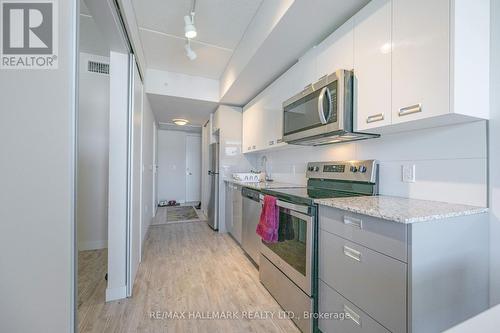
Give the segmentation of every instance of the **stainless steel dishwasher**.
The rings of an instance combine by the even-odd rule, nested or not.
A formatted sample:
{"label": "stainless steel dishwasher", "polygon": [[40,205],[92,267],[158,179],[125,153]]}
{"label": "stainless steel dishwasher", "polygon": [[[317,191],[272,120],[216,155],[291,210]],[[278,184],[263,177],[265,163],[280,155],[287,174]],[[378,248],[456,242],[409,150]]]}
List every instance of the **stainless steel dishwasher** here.
{"label": "stainless steel dishwasher", "polygon": [[259,199],[263,196],[258,191],[243,187],[242,192],[242,208],[243,216],[242,239],[242,247],[248,255],[258,267],[260,256],[261,238],[256,233],[256,229],[259,221],[262,205]]}

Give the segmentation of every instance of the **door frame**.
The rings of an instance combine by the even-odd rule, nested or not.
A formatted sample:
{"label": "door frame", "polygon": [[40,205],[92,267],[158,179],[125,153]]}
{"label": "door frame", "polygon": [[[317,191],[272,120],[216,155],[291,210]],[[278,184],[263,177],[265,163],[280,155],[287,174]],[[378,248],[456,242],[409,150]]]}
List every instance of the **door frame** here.
{"label": "door frame", "polygon": [[152,201],[152,218],[156,217],[158,205],[157,196],[157,190],[158,186],[157,184],[158,174],[157,151],[157,147],[158,141],[157,143],[158,135],[158,129],[156,121],[154,122],[153,123],[153,151],[152,172],[152,176],[153,178],[152,183],[153,183],[152,196],[153,200]]}
{"label": "door frame", "polygon": [[203,164],[202,157],[202,135],[197,133],[186,133],[185,148],[185,152],[186,168],[185,173],[186,171],[185,178],[185,195],[184,202],[187,203],[188,201],[188,185],[187,164],[187,155],[188,138],[191,137],[195,137],[200,139],[200,191],[199,195],[200,199],[199,202],[201,202],[202,198],[202,175],[203,171],[202,168]]}

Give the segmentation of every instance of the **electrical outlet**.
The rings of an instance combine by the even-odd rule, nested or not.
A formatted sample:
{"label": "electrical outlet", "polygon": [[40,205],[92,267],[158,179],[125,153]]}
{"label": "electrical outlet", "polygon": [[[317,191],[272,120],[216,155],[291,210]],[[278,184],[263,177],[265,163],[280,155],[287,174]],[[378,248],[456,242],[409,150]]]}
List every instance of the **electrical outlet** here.
{"label": "electrical outlet", "polygon": [[415,178],[415,164],[405,164],[407,165],[402,165],[402,181],[408,183],[413,183],[416,181]]}

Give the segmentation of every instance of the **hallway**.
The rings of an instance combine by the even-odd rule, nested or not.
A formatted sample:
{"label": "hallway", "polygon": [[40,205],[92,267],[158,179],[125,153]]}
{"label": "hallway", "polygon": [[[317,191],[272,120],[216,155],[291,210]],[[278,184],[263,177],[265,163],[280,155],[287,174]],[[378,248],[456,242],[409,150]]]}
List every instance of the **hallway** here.
{"label": "hallway", "polygon": [[[231,237],[226,234],[216,234],[203,222],[152,225],[145,246],[145,255],[137,273],[133,298],[104,304],[104,288],[97,288],[95,293],[101,293],[90,298],[90,304],[82,304],[78,310],[80,332],[218,332],[299,332],[290,319],[279,319],[281,308],[260,283],[257,271]],[[234,319],[204,320],[188,318],[190,312],[195,316],[206,315],[207,312],[235,312],[238,318]],[[186,319],[167,318],[165,313],[185,311]],[[262,319],[249,319],[243,312],[251,313],[258,312]],[[261,311],[275,314],[273,319],[269,314],[265,320]],[[91,268],[95,266],[88,262],[85,267]],[[152,312],[160,312],[155,319]]]}

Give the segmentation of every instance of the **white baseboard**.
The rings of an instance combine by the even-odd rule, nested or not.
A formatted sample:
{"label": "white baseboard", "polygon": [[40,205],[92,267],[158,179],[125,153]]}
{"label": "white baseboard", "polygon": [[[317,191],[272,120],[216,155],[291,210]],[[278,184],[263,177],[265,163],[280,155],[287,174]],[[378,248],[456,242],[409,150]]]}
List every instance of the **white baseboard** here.
{"label": "white baseboard", "polygon": [[80,251],[93,250],[100,249],[104,249],[108,247],[107,244],[107,240],[101,240],[97,241],[93,241],[79,242],[78,245],[78,250]]}
{"label": "white baseboard", "polygon": [[126,286],[120,286],[122,287],[114,288],[107,288],[106,291],[106,302],[115,301],[113,300],[123,299],[127,297],[127,290]]}

